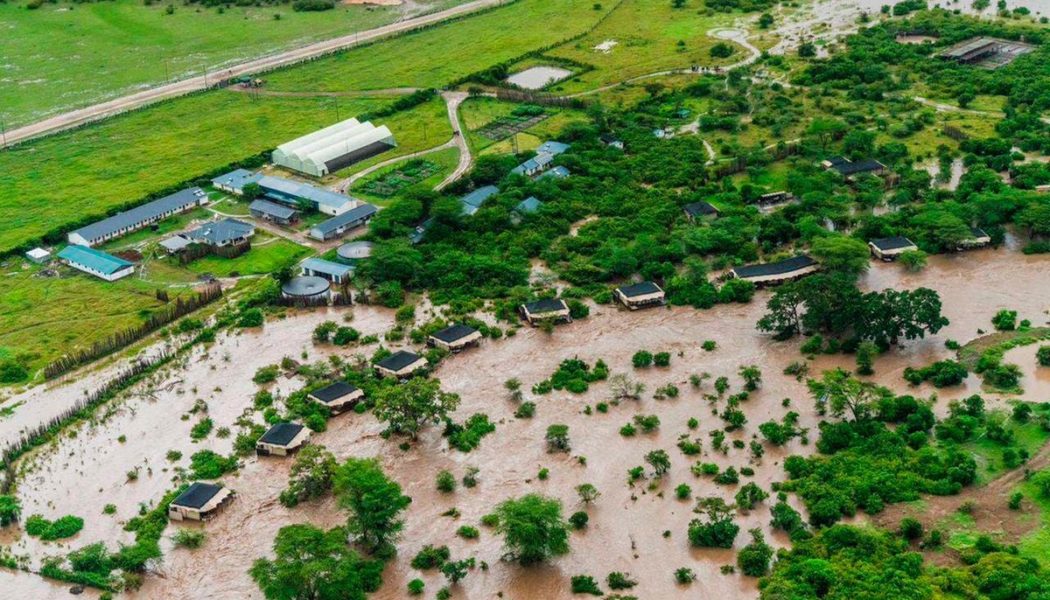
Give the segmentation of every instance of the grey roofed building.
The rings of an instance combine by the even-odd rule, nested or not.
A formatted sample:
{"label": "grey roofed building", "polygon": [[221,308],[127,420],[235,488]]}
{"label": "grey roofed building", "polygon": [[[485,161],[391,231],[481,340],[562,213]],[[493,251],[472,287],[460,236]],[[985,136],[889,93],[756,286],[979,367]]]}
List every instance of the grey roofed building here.
{"label": "grey roofed building", "polygon": [[192,243],[190,240],[180,235],[174,235],[159,242],[159,245],[167,250],[170,254],[174,254],[180,252]]}
{"label": "grey roofed building", "polygon": [[697,201],[699,202],[690,203],[683,206],[683,210],[689,219],[693,219],[711,216],[717,216],[719,212],[716,207],[705,201]]}
{"label": "grey roofed building", "polygon": [[69,243],[91,246],[150,225],[162,219],[198,206],[207,200],[207,194],[199,187],[191,187],[120,213],[78,229],[68,234]]}
{"label": "grey roofed building", "polygon": [[529,313],[536,314],[558,311],[567,309],[567,306],[563,300],[559,298],[548,298],[526,303],[523,305]]}
{"label": "grey roofed building", "polygon": [[433,224],[434,220],[433,218],[429,218],[419,225],[415,229],[409,236],[410,244],[415,245],[421,243],[425,237],[426,233]]}
{"label": "grey roofed building", "polygon": [[499,189],[491,184],[477,189],[461,197],[460,201],[462,205],[462,214],[469,216],[475,214],[488,198],[498,193]]}
{"label": "grey roofed building", "polygon": [[432,336],[446,343],[452,343],[478,332],[474,328],[461,324],[455,324],[432,334]]}
{"label": "grey roofed building", "polygon": [[771,263],[747,265],[732,269],[739,278],[759,277],[775,275],[780,275],[806,268],[815,266],[819,263],[807,255],[800,255],[791,258],[776,262]]}
{"label": "grey roofed building", "polygon": [[516,205],[514,210],[521,214],[531,214],[537,212],[544,203],[534,196],[530,196]]}
{"label": "grey roofed building", "polygon": [[873,240],[869,242],[880,250],[885,251],[894,250],[902,248],[914,247],[914,243],[906,237],[900,236],[894,236],[896,237],[882,238]]}
{"label": "grey roofed building", "polygon": [[420,360],[421,357],[415,353],[403,350],[399,350],[390,356],[376,363],[376,367],[395,372],[397,372],[407,367]]}
{"label": "grey roofed building", "polygon": [[557,166],[539,175],[537,179],[557,178],[560,179],[569,177],[571,173],[565,166]]}
{"label": "grey roofed building", "polygon": [[287,223],[293,221],[297,217],[298,211],[288,206],[262,199],[255,199],[249,206],[249,210],[253,216],[269,220],[280,223]]}
{"label": "grey roofed building", "polygon": [[339,381],[314,391],[309,395],[326,404],[329,404],[355,392],[359,389],[347,382]]}
{"label": "grey roofed building", "polygon": [[354,267],[318,258],[308,258],[300,263],[302,274],[306,276],[317,276],[326,279],[335,283],[343,283],[353,273]]}
{"label": "grey roofed building", "polygon": [[185,234],[187,238],[196,242],[218,247],[242,243],[256,233],[254,225],[231,218],[225,218],[221,220],[205,224],[200,227]]}
{"label": "grey roofed building", "polygon": [[571,145],[555,141],[546,141],[537,148],[537,153],[544,153],[556,156],[563,153],[569,149]]}
{"label": "grey roofed building", "polygon": [[217,494],[223,489],[220,485],[200,482],[196,482],[191,485],[171,503],[173,505],[196,509],[202,508]]}
{"label": "grey roofed building", "polygon": [[286,446],[296,438],[304,429],[303,425],[295,423],[278,423],[271,427],[257,442],[260,443],[282,446]]}
{"label": "grey roofed building", "polygon": [[262,176],[262,173],[256,173],[243,169],[238,169],[212,179],[212,185],[218,189],[232,193],[236,195],[242,195],[244,186],[253,183],[257,183]]}
{"label": "grey roofed building", "polygon": [[875,173],[885,170],[885,165],[878,161],[873,159],[864,159],[864,160],[838,165],[834,167],[838,172],[844,176],[848,176],[863,173]]}
{"label": "grey roofed building", "polygon": [[554,141],[548,141],[541,144],[536,150],[536,156],[524,162],[513,169],[510,173],[531,176],[547,169],[551,164],[556,156],[563,153],[568,150],[570,145]]}
{"label": "grey roofed building", "polygon": [[348,211],[333,217],[312,227],[309,232],[310,237],[323,241],[337,237],[352,229],[363,226],[379,211],[376,206],[366,203],[362,203]]}
{"label": "grey roofed building", "polygon": [[663,290],[653,282],[649,281],[645,281],[617,288],[620,293],[629,298],[645,295],[661,293]]}

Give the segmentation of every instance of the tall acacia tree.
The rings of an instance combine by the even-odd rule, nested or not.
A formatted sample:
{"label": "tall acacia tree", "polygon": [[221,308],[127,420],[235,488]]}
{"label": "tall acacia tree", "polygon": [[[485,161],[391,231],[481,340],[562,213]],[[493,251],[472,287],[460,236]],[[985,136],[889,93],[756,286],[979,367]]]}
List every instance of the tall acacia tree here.
{"label": "tall acacia tree", "polygon": [[359,540],[369,552],[374,553],[387,547],[397,536],[403,528],[403,521],[399,514],[411,503],[411,498],[403,494],[400,484],[386,477],[376,459],[362,459],[350,458],[336,472],[334,489],[340,505],[351,513],[348,519],[348,532]]}
{"label": "tall acacia tree", "polygon": [[568,535],[569,527],[562,515],[562,507],[560,501],[535,494],[530,494],[517,499],[509,499],[500,504],[494,512],[498,519],[497,531],[503,535],[508,556],[512,557],[523,565],[535,564],[556,556],[569,552]]}
{"label": "tall acacia tree", "polygon": [[386,388],[379,392],[375,400],[374,414],[380,420],[388,423],[390,431],[409,436],[415,440],[422,429],[427,423],[439,423],[459,406],[460,398],[457,394],[440,391],[440,381],[418,377],[399,385]]}

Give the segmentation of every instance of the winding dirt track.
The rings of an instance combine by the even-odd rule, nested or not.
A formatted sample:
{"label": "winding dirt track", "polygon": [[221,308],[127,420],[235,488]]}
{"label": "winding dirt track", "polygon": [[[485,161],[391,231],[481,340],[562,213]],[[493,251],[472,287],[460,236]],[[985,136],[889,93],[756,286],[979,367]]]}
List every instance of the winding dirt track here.
{"label": "winding dirt track", "polygon": [[205,89],[224,79],[255,73],[291,64],[419,28],[501,4],[506,0],[474,0],[441,11],[393,23],[377,28],[319,42],[277,54],[252,60],[207,74],[167,84],[59,115],[6,132],[6,144],[10,145],[39,136],[74,127],[141,107],[162,100]]}

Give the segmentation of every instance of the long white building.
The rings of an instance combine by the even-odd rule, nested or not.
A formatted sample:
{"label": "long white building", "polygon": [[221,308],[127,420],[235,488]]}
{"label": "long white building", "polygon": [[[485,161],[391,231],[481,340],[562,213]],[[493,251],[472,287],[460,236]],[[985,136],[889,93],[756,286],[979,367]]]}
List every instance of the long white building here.
{"label": "long white building", "polygon": [[375,127],[371,122],[360,122],[356,119],[349,119],[278,146],[272,155],[272,162],[277,165],[315,177],[322,177],[397,146],[392,134],[386,126]]}

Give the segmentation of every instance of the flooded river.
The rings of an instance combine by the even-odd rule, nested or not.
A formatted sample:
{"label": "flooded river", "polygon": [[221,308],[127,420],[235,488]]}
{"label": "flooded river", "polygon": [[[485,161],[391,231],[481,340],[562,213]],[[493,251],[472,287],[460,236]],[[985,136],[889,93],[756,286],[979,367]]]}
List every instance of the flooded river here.
{"label": "flooded river", "polygon": [[[696,460],[755,469],[754,480],[765,489],[783,477],[782,462],[787,455],[812,451],[797,440],[783,449],[769,448],[759,464],[750,464],[747,449],[730,449],[727,455],[712,450],[709,433],[723,424],[702,395],[712,392],[710,380],[698,391],[687,382],[691,374],[727,375],[738,392],[740,365],[756,364],[763,372],[763,385],[742,407],[749,424],[728,439],[749,442],[760,423],[795,409],[805,427],[815,428],[817,418],[804,384],[782,374],[784,367],[800,358],[796,342],[774,342],[754,330],[767,298],[761,293],[751,304],[722,306],[706,311],[676,308],[632,312],[597,306],[589,318],[556,329],[552,336],[530,328],[446,360],[435,372],[445,389],[462,395],[457,421],[481,411],[498,427],[469,455],[449,449],[438,428],[428,429],[411,451],[400,451],[397,439],[383,440],[382,427],[371,415],[346,414],[330,421],[328,431],[313,438],[341,457],[376,456],[413,499],[396,560],[388,567],[378,599],[403,598],[407,582],[418,576],[427,582],[428,595],[445,584],[440,574],[415,572],[407,563],[424,544],[449,544],[455,559],[474,556],[488,564],[488,570],[476,569],[452,591],[460,598],[569,598],[569,576],[588,573],[601,580],[611,571],[627,571],[641,583],[633,592],[647,598],[670,598],[683,593],[671,576],[676,567],[692,567],[700,578],[691,591],[707,597],[744,598],[757,596],[754,579],[720,573],[720,566],[735,563],[735,551],[691,550],[685,535],[693,504],[674,499],[674,486],[689,483],[695,496],[720,495],[730,501],[736,486],[717,486],[688,472]],[[252,403],[254,370],[289,356],[315,361],[335,352],[347,358],[357,350],[313,346],[311,329],[324,319],[341,320],[349,309],[334,309],[268,322],[262,332],[242,332],[220,338],[215,345],[164,371],[98,422],[63,441],[60,450],[41,453],[18,489],[27,514],[80,515],[86,528],[67,545],[45,544],[28,537],[12,540],[13,552],[35,556],[63,552],[97,541],[130,541],[121,524],[173,486],[176,466],[187,466],[189,454],[204,448],[229,453],[233,439],[215,435],[195,444],[188,432],[200,415],[181,420],[202,399],[216,428],[229,427]],[[346,518],[330,499],[286,510],[276,499],[286,484],[290,460],[252,458],[224,482],[239,494],[227,511],[205,526],[209,538],[200,550],[175,549],[164,539],[164,561],[133,599],[262,598],[246,572],[253,560],[268,553],[276,530],[296,521],[334,527]],[[873,379],[901,391],[930,396],[934,388],[909,388],[900,377],[904,368],[951,356],[943,341],[966,341],[991,328],[989,318],[1000,308],[1011,308],[1037,325],[1047,322],[1050,305],[1050,260],[1003,249],[932,258],[926,271],[908,274],[897,264],[874,263],[862,283],[871,289],[930,287],[940,292],[951,324],[935,336],[880,357]],[[545,567],[525,569],[501,561],[501,541],[484,526],[479,540],[462,540],[454,534],[459,525],[474,525],[500,501],[535,491],[563,500],[566,514],[582,509],[573,488],[592,482],[603,494],[589,509],[590,527],[571,536],[572,552]],[[561,360],[575,356],[590,362],[603,358],[614,373],[625,373],[647,384],[643,399],[587,415],[584,409],[608,398],[608,384],[600,383],[581,396],[559,391],[538,397],[527,390],[553,372]],[[1050,400],[1050,373],[1034,368],[1034,346],[1012,350],[1006,358],[1022,366],[1027,400]],[[673,469],[650,491],[645,481],[629,488],[625,472],[658,447],[670,454]],[[23,598],[64,597],[66,588],[31,576],[2,573],[0,582]],[[480,467],[479,486],[444,495],[435,490],[435,474],[445,468],[460,478],[469,466]],[[393,325],[392,311],[356,306],[352,325],[366,334],[384,332]],[[502,384],[511,376],[523,380],[526,398],[538,404],[535,418],[519,420]],[[742,528],[736,547],[747,543],[746,529],[760,526],[778,546],[787,540],[770,533],[768,505],[737,518]],[[547,425],[569,424],[572,453],[547,454],[543,440]],[[660,431],[624,439],[617,431],[636,414],[658,414]],[[632,369],[630,358],[639,349],[672,353],[669,368]],[[973,376],[962,387],[938,391],[937,412],[944,412],[948,400],[981,391]],[[687,457],[675,447],[682,433],[702,441],[703,456]],[[823,356],[812,365],[812,374],[836,366],[852,367],[849,357]],[[671,382],[683,391],[677,399],[655,400],[652,391]],[[273,388],[282,395],[298,388],[302,382],[282,377]],[[173,463],[164,458],[169,450],[181,451],[184,458]],[[715,340],[719,348],[709,353],[699,347],[706,340]],[[685,423],[694,416],[701,426],[692,432]],[[116,515],[103,515],[104,506],[116,504]],[[540,468],[550,469],[549,480],[537,479]],[[454,506],[459,518],[440,516]]]}

